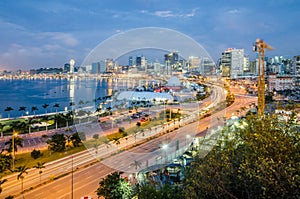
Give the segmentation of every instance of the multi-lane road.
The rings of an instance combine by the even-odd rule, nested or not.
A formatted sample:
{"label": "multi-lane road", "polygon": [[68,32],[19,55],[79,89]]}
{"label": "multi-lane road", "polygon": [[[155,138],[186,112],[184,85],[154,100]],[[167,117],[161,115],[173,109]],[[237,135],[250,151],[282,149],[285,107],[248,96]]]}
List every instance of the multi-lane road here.
{"label": "multi-lane road", "polygon": [[[42,177],[42,181],[48,180],[51,176],[54,177],[64,173],[74,171],[72,176],[71,174],[43,185],[23,194],[24,198],[71,198],[73,192],[73,198],[79,198],[84,195],[90,195],[97,199],[95,191],[101,178],[115,170],[123,171],[127,173],[132,173],[136,172],[132,162],[137,161],[141,162],[141,169],[154,164],[165,162],[165,159],[170,160],[175,156],[176,149],[179,142],[179,149],[184,149],[187,143],[192,141],[192,138],[207,128],[223,124],[222,120],[217,118],[230,117],[241,107],[249,105],[256,101],[256,98],[240,95],[238,95],[233,105],[225,109],[199,121],[191,123],[196,118],[187,118],[184,123],[180,124],[182,127],[174,131],[144,143],[137,147],[119,153],[114,156],[110,155],[120,148],[127,148],[126,145],[131,145],[146,137],[149,137],[164,130],[162,127],[146,131],[143,135],[139,134],[137,138],[131,137],[126,140],[122,140],[119,146],[113,145],[108,148],[104,145],[99,148],[97,155],[94,149],[90,149],[90,153],[83,152],[75,156],[62,159],[55,162],[48,163],[43,171]],[[16,174],[7,177],[8,181],[3,184],[3,191],[1,196],[14,195],[21,192],[21,182],[16,180]],[[39,183],[38,169],[31,169],[24,179],[24,189],[28,189]],[[213,92],[210,99],[204,100],[201,106],[212,106],[220,100],[224,99],[224,91],[218,87]],[[83,167],[89,162],[94,162],[94,164],[85,168]],[[167,148],[163,149],[161,144],[168,144]],[[96,161],[99,157],[103,159],[100,162]],[[21,194],[16,198],[22,198]]]}

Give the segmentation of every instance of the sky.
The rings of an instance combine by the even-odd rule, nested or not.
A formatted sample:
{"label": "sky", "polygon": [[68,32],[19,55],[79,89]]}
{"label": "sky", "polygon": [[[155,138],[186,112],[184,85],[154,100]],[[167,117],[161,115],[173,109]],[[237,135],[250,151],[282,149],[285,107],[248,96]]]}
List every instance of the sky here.
{"label": "sky", "polygon": [[268,52],[266,56],[282,55],[289,58],[300,54],[300,28],[299,24],[300,12],[300,0],[253,0],[249,1],[237,0],[84,0],[70,0],[66,1],[58,0],[20,0],[16,1],[8,0],[0,0],[0,70],[27,70],[31,68],[52,67],[61,67],[72,58],[76,61],[76,65],[80,65],[88,54],[93,49],[100,43],[118,33],[137,28],[150,27],[168,28],[182,33],[190,37],[203,46],[215,61],[220,57],[222,52],[228,48],[244,48],[247,55],[253,60],[256,55],[252,51],[252,45],[257,38],[261,38],[276,49]]}

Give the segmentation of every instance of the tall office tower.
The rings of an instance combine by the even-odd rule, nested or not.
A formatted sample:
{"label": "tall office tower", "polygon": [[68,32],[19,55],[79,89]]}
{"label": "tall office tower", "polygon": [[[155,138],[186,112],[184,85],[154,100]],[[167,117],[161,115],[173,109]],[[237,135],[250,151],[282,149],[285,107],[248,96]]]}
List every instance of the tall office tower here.
{"label": "tall office tower", "polygon": [[141,62],[142,58],[143,57],[139,56],[137,57],[136,58],[136,62],[135,62],[137,67],[141,67],[142,60]]}
{"label": "tall office tower", "polygon": [[296,55],[298,56],[294,56],[293,61],[293,67],[294,75],[295,75],[299,76],[300,74],[300,55]]}
{"label": "tall office tower", "polygon": [[113,60],[114,59],[106,59],[105,61],[106,67],[106,71],[109,72],[113,72],[114,70],[115,64]]}
{"label": "tall office tower", "polygon": [[174,51],[168,54],[166,54],[164,55],[165,59],[165,63],[166,62],[168,61],[171,66],[177,63],[179,59],[177,58],[179,58],[178,53],[179,52]]}
{"label": "tall office tower", "polygon": [[129,56],[128,62],[128,66],[133,66],[134,65],[133,61],[133,57],[131,56]]}
{"label": "tall office tower", "polygon": [[200,73],[204,75],[211,75],[216,73],[216,67],[215,63],[209,58],[205,57],[202,60],[202,61],[200,69]]}
{"label": "tall office tower", "polygon": [[102,74],[106,72],[107,70],[106,66],[106,62],[102,60],[99,62],[99,73]]}
{"label": "tall office tower", "polygon": [[226,77],[235,78],[236,78],[243,75],[244,65],[244,49],[241,49],[229,48],[222,53],[222,76]]}
{"label": "tall office tower", "polygon": [[153,64],[154,73],[157,74],[161,73],[161,64],[156,60]]}
{"label": "tall office tower", "polygon": [[148,69],[147,68],[147,60],[145,56],[142,56],[141,59],[141,68],[144,70]]}
{"label": "tall office tower", "polygon": [[70,73],[74,73],[74,69],[75,61],[76,60],[72,59],[69,61],[70,67]]}
{"label": "tall office tower", "polygon": [[136,57],[136,66],[139,71],[145,71],[147,66],[147,60],[145,56],[140,56]]}
{"label": "tall office tower", "polygon": [[65,63],[64,65],[63,72],[66,73],[70,71],[70,64],[69,63]]}
{"label": "tall office tower", "polygon": [[257,75],[257,70],[256,65],[257,67],[256,61],[257,60],[253,61],[250,61],[249,64],[249,75]]}
{"label": "tall office tower", "polygon": [[200,65],[201,61],[199,57],[194,56],[190,56],[189,59],[189,69],[187,70],[192,71],[196,71],[200,72]]}
{"label": "tall office tower", "polygon": [[249,57],[248,56],[244,56],[244,66],[243,70],[247,72],[249,72]]}

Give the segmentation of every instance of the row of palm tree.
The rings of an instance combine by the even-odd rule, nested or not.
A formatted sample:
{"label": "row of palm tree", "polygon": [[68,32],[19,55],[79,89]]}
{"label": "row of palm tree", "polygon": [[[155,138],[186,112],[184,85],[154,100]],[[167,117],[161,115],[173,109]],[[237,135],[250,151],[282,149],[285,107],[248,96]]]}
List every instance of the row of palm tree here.
{"label": "row of palm tree", "polygon": [[[99,97],[92,100],[92,102],[96,103],[97,101],[104,102],[106,100],[111,98],[111,96],[106,96],[102,97]],[[79,107],[81,108],[84,104],[88,104],[91,103],[91,102],[87,100],[87,101],[80,100],[78,103]],[[5,108],[4,111],[7,112],[8,116],[9,119],[10,117],[10,112],[14,110],[12,107],[9,106]],[[18,111],[22,112],[22,117],[26,111],[27,107],[23,106],[20,106],[18,110]],[[38,110],[39,110],[37,106],[32,106],[31,108],[31,112],[32,112],[34,116]],[[47,109],[50,105],[46,103],[41,106],[44,108],[45,112],[46,115],[47,113]],[[59,108],[60,108],[60,104],[56,103],[53,105],[53,109],[54,107],[57,113]],[[69,106],[75,106],[75,102],[71,101],[70,100]]]}
{"label": "row of palm tree", "polygon": [[[24,189],[23,183],[25,176],[25,174],[28,174],[28,170],[29,168],[25,165],[23,165],[18,167],[14,170],[11,171],[14,172],[18,172],[17,179],[17,180],[21,180],[21,193],[23,193]],[[33,167],[39,170],[39,171],[40,185],[41,183],[42,169],[46,168],[45,167],[45,162],[37,162],[37,164]],[[0,178],[0,194],[1,194],[3,190],[2,187],[3,184],[9,180]]]}

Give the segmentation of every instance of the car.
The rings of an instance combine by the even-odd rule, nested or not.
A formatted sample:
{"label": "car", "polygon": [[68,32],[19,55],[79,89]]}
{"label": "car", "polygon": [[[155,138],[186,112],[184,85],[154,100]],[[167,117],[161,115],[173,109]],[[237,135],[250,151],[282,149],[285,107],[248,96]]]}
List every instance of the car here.
{"label": "car", "polygon": [[92,199],[92,197],[90,196],[84,196],[79,199]]}

